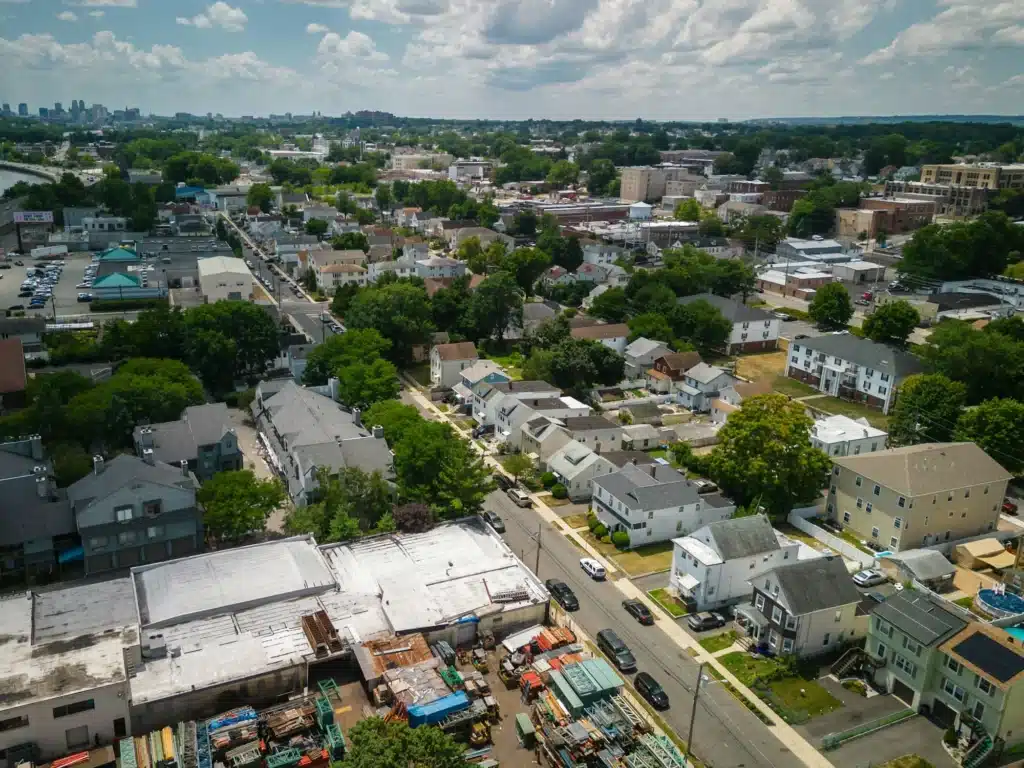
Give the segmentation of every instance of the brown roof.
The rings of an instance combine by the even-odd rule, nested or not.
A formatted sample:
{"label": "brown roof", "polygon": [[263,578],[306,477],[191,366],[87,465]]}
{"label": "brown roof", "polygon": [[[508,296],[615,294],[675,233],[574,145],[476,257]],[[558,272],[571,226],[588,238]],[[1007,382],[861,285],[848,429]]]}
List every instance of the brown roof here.
{"label": "brown roof", "polygon": [[659,360],[664,360],[667,366],[673,370],[686,371],[703,361],[698,351],[686,351],[673,353],[662,356]]}
{"label": "brown roof", "polygon": [[607,324],[573,328],[571,331],[571,337],[578,339],[594,340],[607,339],[621,337],[628,337],[630,334],[629,326],[623,323],[617,324]]}
{"label": "brown roof", "polygon": [[25,390],[27,380],[23,346],[22,341],[18,338],[0,339],[0,394],[20,392]]}
{"label": "brown roof", "polygon": [[348,273],[352,274],[357,273],[362,273],[366,271],[362,266],[354,264],[343,263],[339,264],[331,264],[320,268],[320,271],[326,273]]}
{"label": "brown roof", "polygon": [[366,656],[371,663],[377,677],[382,676],[387,670],[397,667],[406,667],[428,661],[433,657],[427,641],[422,634],[412,634],[380,640],[363,642],[362,647],[367,651]]}
{"label": "brown roof", "polygon": [[910,497],[934,494],[991,483],[1008,482],[1013,476],[973,442],[931,443],[900,447],[856,456],[836,457],[834,464],[863,476],[868,480]]}
{"label": "brown roof", "polygon": [[771,393],[773,389],[772,383],[767,379],[763,379],[755,382],[737,382],[734,386],[734,390],[744,398],[747,398]]}
{"label": "brown roof", "polygon": [[1024,677],[1024,649],[1005,630],[980,622],[973,622],[940,646],[940,650],[963,664],[966,668],[983,677],[1003,690],[1007,690]]}
{"label": "brown roof", "polygon": [[459,342],[454,343],[438,345],[434,347],[438,354],[441,360],[447,361],[473,359],[478,359],[478,354],[474,342]]}

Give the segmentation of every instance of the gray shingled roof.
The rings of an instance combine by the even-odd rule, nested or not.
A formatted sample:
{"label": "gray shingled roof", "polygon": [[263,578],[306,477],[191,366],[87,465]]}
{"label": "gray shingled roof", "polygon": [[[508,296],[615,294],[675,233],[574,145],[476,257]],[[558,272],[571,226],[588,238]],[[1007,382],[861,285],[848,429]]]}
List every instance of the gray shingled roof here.
{"label": "gray shingled roof", "polygon": [[740,558],[780,549],[775,532],[767,518],[761,515],[757,515],[714,522],[708,525],[708,532],[720,557],[724,560]]}
{"label": "gray shingled roof", "polygon": [[579,432],[595,430],[616,429],[621,429],[621,426],[600,416],[590,415],[592,416],[566,417],[564,420],[566,428],[571,432]]}
{"label": "gray shingled roof", "polygon": [[103,471],[99,473],[91,473],[70,486],[67,491],[69,499],[74,506],[82,505],[87,506],[95,499],[102,498],[127,485],[136,482],[145,482],[172,487],[197,489],[198,485],[193,475],[185,476],[180,467],[176,467],[158,461],[151,465],[142,459],[128,454],[121,454],[105,462]]}
{"label": "gray shingled roof", "polygon": [[863,339],[848,333],[828,334],[819,337],[799,340],[800,346],[891,375],[896,379],[900,379],[923,370],[923,366],[920,360],[912,354],[867,339]]}
{"label": "gray shingled roof", "polygon": [[890,623],[903,633],[925,646],[937,645],[967,626],[968,621],[944,606],[939,598],[934,598],[926,593],[910,590],[903,590],[892,595],[874,608],[873,614]]}
{"label": "gray shingled roof", "polygon": [[697,301],[705,301],[717,309],[732,323],[743,322],[752,322],[763,321],[772,319],[772,315],[760,309],[748,306],[738,301],[709,293],[704,293],[696,295],[681,297],[677,300],[677,304],[686,305],[691,304]]}
{"label": "gray shingled roof", "polygon": [[923,549],[905,551],[888,555],[886,558],[899,562],[912,572],[917,579],[924,581],[940,578],[954,574],[957,569],[941,553],[935,550]]}
{"label": "gray shingled roof", "polygon": [[620,500],[629,507],[645,510],[655,510],[675,506],[682,506],[696,503],[699,497],[695,486],[672,468],[657,463],[641,467],[630,464],[625,465],[620,471],[595,479],[594,484],[601,487],[612,496]]}
{"label": "gray shingled roof", "polygon": [[33,469],[41,465],[49,475],[49,462],[0,450],[0,546],[12,546],[36,539],[74,533],[75,526],[71,508],[63,492],[58,492],[58,501],[40,498],[37,489],[37,476]]}
{"label": "gray shingled roof", "polygon": [[710,383],[723,374],[729,373],[723,369],[716,366],[712,366],[703,362],[701,362],[685,372],[685,376],[703,384]]}
{"label": "gray shingled roof", "polygon": [[801,615],[860,602],[861,595],[853,583],[842,558],[838,556],[828,556],[777,567],[770,572],[779,582],[782,601],[792,615]]}
{"label": "gray shingled roof", "polygon": [[626,356],[630,356],[637,357],[646,355],[656,351],[660,348],[665,350],[665,354],[670,351],[667,346],[663,342],[646,338],[647,337],[640,337],[627,345],[624,351]]}
{"label": "gray shingled roof", "polygon": [[[150,426],[153,432],[153,455],[156,460],[172,464],[185,460],[197,459],[199,446],[217,444],[231,427],[227,405],[221,402],[187,407],[182,418],[177,421],[155,424]],[[134,431],[135,440],[139,440],[142,427],[136,427]]]}

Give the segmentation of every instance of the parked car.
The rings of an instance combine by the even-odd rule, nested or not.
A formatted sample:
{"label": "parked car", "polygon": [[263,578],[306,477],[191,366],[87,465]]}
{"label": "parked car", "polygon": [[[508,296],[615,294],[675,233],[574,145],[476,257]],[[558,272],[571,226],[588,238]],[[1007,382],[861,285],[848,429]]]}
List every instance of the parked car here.
{"label": "parked car", "polygon": [[23,304],[13,304],[15,305],[11,305],[8,309],[10,311],[17,311],[24,310],[25,308]]}
{"label": "parked car", "polygon": [[1013,516],[1016,516],[1018,512],[1018,505],[1008,499],[1004,499],[1001,509],[1002,509],[1002,513]]}
{"label": "parked car", "polygon": [[91,302],[93,299],[93,295],[89,293],[79,293],[77,296],[77,302]]}
{"label": "parked car", "polygon": [[654,616],[645,604],[638,599],[627,599],[622,601],[622,607],[642,625],[653,625],[655,622]]}
{"label": "parked car", "polygon": [[592,558],[585,557],[580,559],[581,568],[592,578],[596,580],[604,580],[606,576],[606,572],[604,568],[599,562]]}
{"label": "parked car", "polygon": [[503,520],[498,514],[491,510],[485,510],[482,515],[485,521],[498,533],[504,533],[506,530]]}
{"label": "parked car", "polygon": [[884,602],[887,596],[880,592],[873,591],[866,593],[867,597],[875,602],[880,603]]}
{"label": "parked car", "polygon": [[867,301],[871,301],[874,297],[872,291],[863,292],[860,298]]}
{"label": "parked car", "polygon": [[652,705],[657,709],[662,710],[669,708],[669,701],[666,693],[659,683],[648,672],[638,672],[634,680],[634,685],[638,693]]}
{"label": "parked car", "polygon": [[472,430],[472,437],[477,438],[494,433],[495,429],[495,424],[486,424],[478,426]]}
{"label": "parked car", "polygon": [[495,472],[492,476],[498,488],[502,490],[507,491],[514,486],[514,482],[501,473]]}
{"label": "parked car", "polygon": [[596,634],[598,648],[607,655],[621,672],[632,672],[636,670],[636,660],[628,647],[612,629],[602,629]]}
{"label": "parked car", "polygon": [[24,262],[20,260],[16,260],[15,262],[14,260],[14,265],[19,266],[24,266]]}
{"label": "parked car", "polygon": [[871,302],[867,300],[863,299],[858,299],[853,302],[855,305],[864,306],[870,306]]}
{"label": "parked car", "polygon": [[724,617],[720,614],[716,612],[704,612],[692,615],[686,620],[689,627],[695,631],[699,632],[722,627],[727,623]]}
{"label": "parked car", "polygon": [[886,582],[887,578],[879,569],[865,569],[855,574],[852,578],[853,582],[858,586],[863,587],[872,587]]}
{"label": "parked car", "polygon": [[528,495],[520,489],[516,488],[511,488],[507,491],[507,495],[517,506],[524,507],[532,507],[532,502]]}
{"label": "parked car", "polygon": [[707,479],[699,478],[692,481],[697,490],[698,494],[703,494],[712,493],[718,491],[718,486],[713,482]]}
{"label": "parked car", "polygon": [[544,583],[552,597],[557,602],[567,611],[575,611],[579,609],[580,605],[577,597],[570,587],[562,581],[554,579],[549,579]]}

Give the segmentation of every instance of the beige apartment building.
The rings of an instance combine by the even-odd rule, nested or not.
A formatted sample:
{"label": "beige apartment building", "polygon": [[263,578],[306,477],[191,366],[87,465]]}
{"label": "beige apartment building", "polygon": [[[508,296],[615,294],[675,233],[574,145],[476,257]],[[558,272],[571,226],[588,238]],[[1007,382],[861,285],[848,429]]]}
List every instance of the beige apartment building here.
{"label": "beige apartment building", "polygon": [[995,530],[1008,483],[1012,476],[973,442],[921,444],[835,459],[827,503],[827,516],[842,528],[883,549],[898,551],[958,540]]}
{"label": "beige apartment building", "polygon": [[938,184],[984,188],[993,190],[1000,189],[1024,189],[1024,164],[1002,165],[952,164],[922,165],[921,180],[922,184]]}
{"label": "beige apartment building", "polygon": [[[694,189],[698,179],[689,167],[679,166],[636,166],[623,168],[620,177],[620,199],[631,202],[656,202],[666,195],[668,182],[678,182],[694,181]],[[673,189],[686,189],[685,184]],[[707,179],[700,176],[701,181],[706,183]],[[681,194],[677,190],[674,194]]]}

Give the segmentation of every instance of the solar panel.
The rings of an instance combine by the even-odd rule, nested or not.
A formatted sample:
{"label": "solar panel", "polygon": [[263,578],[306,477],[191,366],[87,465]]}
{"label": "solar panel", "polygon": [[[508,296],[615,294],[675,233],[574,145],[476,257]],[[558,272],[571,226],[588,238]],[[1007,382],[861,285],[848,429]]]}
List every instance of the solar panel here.
{"label": "solar panel", "polygon": [[1002,682],[1007,682],[1024,670],[1024,657],[999,643],[981,632],[977,632],[952,648],[954,652],[987,674]]}

